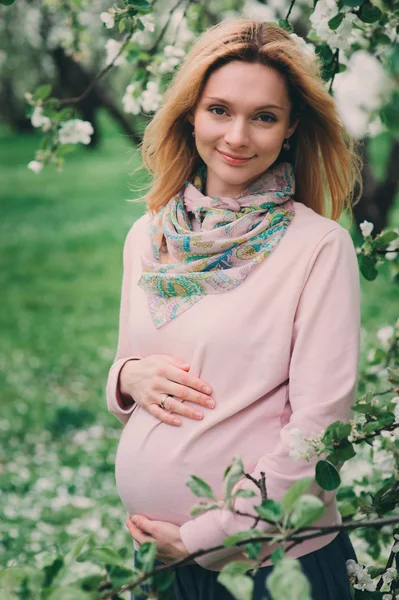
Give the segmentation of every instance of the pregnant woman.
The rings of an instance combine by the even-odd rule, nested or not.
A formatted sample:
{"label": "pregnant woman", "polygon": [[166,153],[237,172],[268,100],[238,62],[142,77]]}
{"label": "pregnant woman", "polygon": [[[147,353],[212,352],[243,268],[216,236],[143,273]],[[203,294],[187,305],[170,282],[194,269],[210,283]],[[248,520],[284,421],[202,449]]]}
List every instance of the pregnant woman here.
{"label": "pregnant woman", "polygon": [[[142,146],[143,162],[153,176],[152,186],[145,198],[148,211],[132,225],[125,242],[118,350],[107,381],[107,406],[124,425],[116,457],[116,481],[136,550],[146,541],[157,541],[157,564],[167,564],[197,551],[221,544],[225,537],[250,528],[254,520],[221,507],[192,518],[189,508],[198,501],[186,484],[192,473],[206,480],[219,498],[223,498],[223,471],[237,454],[243,461],[245,472],[258,480],[265,471],[268,497],[279,501],[295,481],[314,474],[315,461],[295,461],[290,455],[291,431],[299,428],[304,434],[319,433],[335,420],[348,421],[356,397],[360,328],[359,277],[355,250],[349,233],[337,222],[345,205],[350,211],[360,163],[351,140],[338,119],[333,98],[328,94],[316,59],[302,50],[295,38],[275,24],[237,18],[206,30],[195,42],[165,93],[161,106],[146,129]],[[342,531],[305,541],[287,553],[298,558],[311,583],[314,600],[350,600],[345,561],[356,557],[348,535]],[[247,560],[238,548],[227,548],[201,557],[176,570],[173,594],[177,600],[225,600],[233,598],[217,581],[218,572],[231,560]],[[324,515],[315,525],[330,526],[342,523],[334,492],[325,492],[314,483],[310,491],[322,499],[326,507]],[[232,491],[248,488],[258,496],[235,499],[234,510],[256,515],[253,506],[261,503],[260,493],[249,478],[243,477]],[[272,568],[268,559],[255,575],[254,600],[268,598],[265,581]],[[261,556],[268,556],[274,547],[264,542]],[[267,533],[267,523],[257,525]]]}

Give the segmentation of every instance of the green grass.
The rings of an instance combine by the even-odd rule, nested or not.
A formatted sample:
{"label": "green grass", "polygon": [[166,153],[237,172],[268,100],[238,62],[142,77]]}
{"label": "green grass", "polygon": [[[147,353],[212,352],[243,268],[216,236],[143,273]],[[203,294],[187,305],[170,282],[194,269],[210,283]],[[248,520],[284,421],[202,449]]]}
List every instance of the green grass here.
{"label": "green grass", "polygon": [[[84,147],[66,157],[64,170],[61,174],[51,167],[36,175],[26,168],[33,157],[40,138],[36,135],[15,135],[4,130],[0,132],[1,195],[0,272],[2,297],[0,315],[1,338],[0,363],[1,410],[0,419],[0,453],[1,487],[6,494],[0,504],[0,514],[7,513],[0,521],[0,551],[5,550],[6,562],[15,557],[20,561],[27,560],[55,540],[61,544],[90,527],[87,515],[79,521],[78,508],[56,514],[54,499],[69,493],[91,498],[95,503],[94,511],[105,540],[130,548],[131,539],[124,529],[124,512],[115,490],[113,469],[120,424],[107,411],[104,392],[107,375],[116,350],[122,264],[123,241],[131,225],[145,210],[144,205],[135,205],[124,201],[132,197],[131,186],[143,186],[149,179],[137,173],[133,182],[129,174],[139,165],[130,141],[103,116],[101,120],[103,139],[101,146],[93,151]],[[364,350],[379,328],[397,320],[397,285],[389,283],[389,271],[387,266],[375,282],[367,282],[362,278],[362,318]],[[392,225],[399,226],[399,202],[391,215]],[[47,527],[42,536],[32,537],[39,521]],[[87,439],[76,437],[75,433],[87,434]]]}

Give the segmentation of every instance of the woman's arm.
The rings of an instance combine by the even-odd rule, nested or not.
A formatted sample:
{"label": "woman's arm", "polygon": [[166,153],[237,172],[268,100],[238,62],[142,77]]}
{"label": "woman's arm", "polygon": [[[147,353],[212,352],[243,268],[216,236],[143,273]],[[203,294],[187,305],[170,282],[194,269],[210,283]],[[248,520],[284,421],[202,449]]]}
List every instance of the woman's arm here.
{"label": "woman's arm", "polygon": [[131,342],[128,332],[128,328],[130,304],[129,298],[131,281],[132,259],[132,244],[135,226],[134,224],[128,233],[124,244],[123,255],[123,271],[119,321],[119,325],[118,344],[115,358],[109,372],[106,387],[106,397],[108,409],[125,425],[128,420],[136,405],[131,397],[122,394],[120,388],[120,376],[122,369],[127,362],[131,360],[137,360],[141,358],[134,355],[131,346]]}
{"label": "woman's arm", "polygon": [[[350,234],[340,226],[325,235],[315,250],[308,266],[294,321],[288,389],[292,413],[290,420],[280,431],[280,440],[275,450],[260,457],[251,475],[257,479],[261,478],[261,470],[265,472],[268,498],[280,501],[288,489],[299,479],[310,476],[314,478],[316,458],[309,461],[295,461],[289,456],[290,432],[297,427],[306,434],[311,432],[318,433],[336,420],[348,421],[352,416],[351,406],[356,399],[360,337],[360,295],[359,274],[356,255]],[[182,541],[190,553],[222,542],[225,537],[250,528],[254,518],[238,516],[225,509],[215,509],[185,523],[180,529]],[[235,486],[233,493],[239,489],[248,488],[258,493],[256,498],[236,498],[234,506],[236,510],[258,516],[252,506],[262,503],[260,493],[249,479],[243,478]],[[196,561],[204,567],[230,556],[233,552],[231,548],[218,552],[217,558],[202,557]],[[324,491],[314,482],[308,492],[318,495]],[[261,521],[256,528],[264,532],[272,527]]]}

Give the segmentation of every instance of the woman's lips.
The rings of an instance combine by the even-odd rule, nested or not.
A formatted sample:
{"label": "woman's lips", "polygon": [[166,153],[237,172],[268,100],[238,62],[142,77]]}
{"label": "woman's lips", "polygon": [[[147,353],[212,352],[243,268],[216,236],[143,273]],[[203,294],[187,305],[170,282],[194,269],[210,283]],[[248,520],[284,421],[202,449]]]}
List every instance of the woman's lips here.
{"label": "woman's lips", "polygon": [[238,165],[246,163],[254,157],[243,159],[239,159],[233,158],[219,151],[218,151],[221,155],[224,160],[229,164],[231,164]]}

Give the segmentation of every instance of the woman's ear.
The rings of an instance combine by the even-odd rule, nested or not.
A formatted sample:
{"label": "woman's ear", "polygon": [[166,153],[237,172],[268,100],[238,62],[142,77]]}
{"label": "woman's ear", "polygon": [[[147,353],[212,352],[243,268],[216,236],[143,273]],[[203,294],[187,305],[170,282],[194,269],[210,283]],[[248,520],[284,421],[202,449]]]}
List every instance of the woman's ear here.
{"label": "woman's ear", "polygon": [[296,119],[292,125],[289,128],[285,137],[291,137],[297,127],[299,123],[299,119]]}

